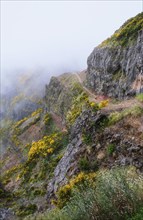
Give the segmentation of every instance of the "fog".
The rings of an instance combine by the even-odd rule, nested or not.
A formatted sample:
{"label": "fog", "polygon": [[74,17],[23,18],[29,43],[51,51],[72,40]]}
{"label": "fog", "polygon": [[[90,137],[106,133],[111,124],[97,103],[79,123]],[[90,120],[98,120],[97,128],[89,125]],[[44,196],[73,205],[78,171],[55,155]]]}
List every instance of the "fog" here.
{"label": "fog", "polygon": [[82,70],[86,68],[86,62],[87,58],[94,48],[96,46],[108,37],[112,35],[127,19],[134,16],[142,11],[142,0],[128,1],[35,1],[6,1],[2,0],[1,3],[1,80],[2,87],[8,89],[9,85],[16,83],[16,78],[18,74],[30,72],[40,75],[39,79],[44,83],[48,83],[50,77],[65,72]]}

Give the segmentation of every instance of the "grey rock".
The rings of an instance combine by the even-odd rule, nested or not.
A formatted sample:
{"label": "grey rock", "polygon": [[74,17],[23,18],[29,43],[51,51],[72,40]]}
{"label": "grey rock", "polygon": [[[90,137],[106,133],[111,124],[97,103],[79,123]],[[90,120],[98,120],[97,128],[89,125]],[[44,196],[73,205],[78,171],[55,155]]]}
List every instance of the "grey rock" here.
{"label": "grey rock", "polygon": [[[96,131],[98,128],[100,124],[99,122],[103,120],[106,116],[102,114],[99,112],[93,114],[91,110],[86,110],[78,117],[76,121],[71,130],[70,141],[68,145],[64,155],[57,165],[54,172],[54,176],[53,178],[48,185],[47,190],[47,200],[48,200],[55,194],[59,187],[67,183],[69,178],[78,172],[79,168],[78,167],[78,159],[81,154],[85,151],[85,145],[82,141],[82,132],[85,128],[85,132],[89,130],[96,133]],[[95,124],[97,126],[92,126]]]}
{"label": "grey rock", "polygon": [[143,92],[143,30],[138,33],[138,38],[134,44],[128,47],[123,48],[120,46],[116,46],[96,47],[93,51],[88,58],[87,63],[88,67],[87,72],[87,86],[96,92],[96,94],[103,94],[109,96],[107,97],[112,97],[121,99],[127,96],[131,96],[136,93],[137,94]]}
{"label": "grey rock", "polygon": [[17,219],[15,215],[14,214],[11,209],[4,208],[0,208],[0,220],[16,220]]}
{"label": "grey rock", "polygon": [[135,152],[140,150],[140,147],[136,146],[132,146],[126,150],[130,151],[128,152]]}

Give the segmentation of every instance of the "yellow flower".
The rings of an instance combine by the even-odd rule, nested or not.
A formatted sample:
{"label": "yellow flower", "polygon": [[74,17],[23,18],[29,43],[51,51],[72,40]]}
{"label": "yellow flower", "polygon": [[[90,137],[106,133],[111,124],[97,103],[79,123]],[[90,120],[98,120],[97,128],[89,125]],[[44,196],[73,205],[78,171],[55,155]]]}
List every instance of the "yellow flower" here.
{"label": "yellow flower", "polygon": [[47,153],[50,153],[48,154],[53,153],[54,149],[52,148],[49,148],[47,151]]}
{"label": "yellow flower", "polygon": [[97,105],[93,102],[91,102],[90,105],[91,107],[95,107]]}
{"label": "yellow flower", "polygon": [[54,143],[56,141],[52,140],[50,141],[50,145]]}
{"label": "yellow flower", "polygon": [[99,103],[99,108],[102,108],[107,106],[109,102],[109,100],[105,100]]}

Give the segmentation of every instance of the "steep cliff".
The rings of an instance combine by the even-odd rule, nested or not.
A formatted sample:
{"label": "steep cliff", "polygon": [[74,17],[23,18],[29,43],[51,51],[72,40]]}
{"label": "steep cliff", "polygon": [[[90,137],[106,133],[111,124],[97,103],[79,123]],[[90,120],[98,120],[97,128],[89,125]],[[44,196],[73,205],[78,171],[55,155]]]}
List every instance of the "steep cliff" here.
{"label": "steep cliff", "polygon": [[143,13],[140,13],[135,17],[129,20],[118,30],[108,39],[102,43],[102,44],[95,48],[88,58],[87,63],[88,67],[87,76],[87,86],[93,90],[97,94],[101,94],[109,96],[107,97],[112,97],[121,99],[127,96],[131,96],[137,93],[143,93]]}
{"label": "steep cliff", "polygon": [[[79,95],[79,90],[80,84],[79,84],[76,76],[75,73],[65,73],[60,76],[56,77],[52,77],[49,84],[46,86],[46,90],[44,99],[45,105],[45,110],[51,112],[49,111],[54,112],[62,117],[63,120],[63,122],[66,116],[66,115],[72,104],[73,99],[78,95]],[[82,90],[82,89],[80,90],[81,92]]]}

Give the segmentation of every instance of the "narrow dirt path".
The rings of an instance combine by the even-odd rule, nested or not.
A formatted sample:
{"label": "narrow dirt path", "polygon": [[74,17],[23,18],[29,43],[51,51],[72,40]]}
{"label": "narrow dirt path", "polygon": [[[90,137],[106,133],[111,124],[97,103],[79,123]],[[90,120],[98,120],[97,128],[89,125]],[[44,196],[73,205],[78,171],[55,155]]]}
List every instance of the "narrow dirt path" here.
{"label": "narrow dirt path", "polygon": [[[137,105],[143,108],[143,103],[139,102],[137,99],[133,98],[129,100],[124,100],[119,103],[115,103],[115,104],[111,102],[113,100],[109,100],[109,102],[108,106],[104,107],[104,111],[117,111],[128,108],[132,107]],[[98,96],[93,93],[88,89],[84,86],[83,87],[83,83],[78,73],[75,73],[76,76],[79,82],[82,86],[85,91],[86,91],[89,96],[90,101],[95,102],[96,102],[96,103],[101,101],[106,99],[101,96]]]}
{"label": "narrow dirt path", "polygon": [[[83,87],[82,81],[79,75],[77,74],[79,73],[75,73],[76,76],[79,82],[82,86],[85,91],[89,94],[91,98],[97,99],[97,96],[94,94],[88,89],[84,86]],[[95,100],[94,99],[94,101],[95,101]]]}
{"label": "narrow dirt path", "polygon": [[133,98],[129,100],[124,100],[119,103],[115,104],[111,103],[109,103],[109,105],[104,108],[106,112],[107,111],[117,111],[122,110],[136,106],[138,106],[142,108],[143,108],[143,104],[134,98]]}

